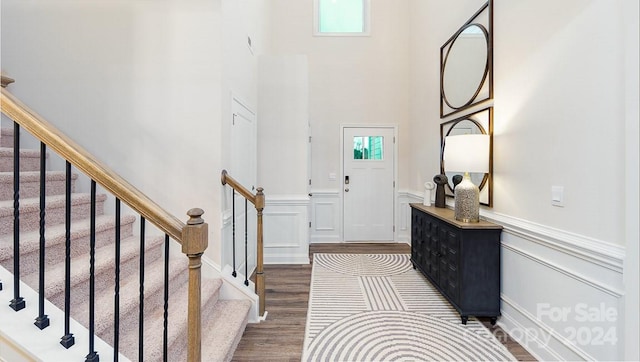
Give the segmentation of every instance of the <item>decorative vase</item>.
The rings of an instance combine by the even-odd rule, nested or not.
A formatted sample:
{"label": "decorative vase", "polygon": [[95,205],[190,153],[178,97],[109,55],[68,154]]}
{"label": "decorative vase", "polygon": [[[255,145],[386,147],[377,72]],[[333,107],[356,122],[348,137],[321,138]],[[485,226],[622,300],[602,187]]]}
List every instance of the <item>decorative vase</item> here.
{"label": "decorative vase", "polygon": [[472,223],[475,222],[479,222],[479,189],[470,179],[469,173],[465,172],[463,179],[456,187],[454,192],[455,198],[455,206],[454,211],[455,219],[459,221]]}
{"label": "decorative vase", "polygon": [[446,185],[448,181],[447,176],[443,174],[439,174],[434,176],[433,180],[437,185],[436,189],[435,206],[441,208],[446,208],[445,196],[445,192],[444,185]]}
{"label": "decorative vase", "polygon": [[424,183],[425,190],[424,192],[423,205],[427,206],[431,206],[431,198],[432,192],[435,188],[435,184],[432,182],[428,182]]}

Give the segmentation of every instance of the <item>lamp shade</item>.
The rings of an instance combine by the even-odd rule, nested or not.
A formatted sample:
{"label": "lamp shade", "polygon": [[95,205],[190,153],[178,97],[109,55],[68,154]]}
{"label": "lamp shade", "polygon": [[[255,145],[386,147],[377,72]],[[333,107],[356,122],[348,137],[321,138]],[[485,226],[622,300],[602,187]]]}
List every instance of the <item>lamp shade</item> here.
{"label": "lamp shade", "polygon": [[463,135],[446,136],[445,140],[445,146],[443,158],[445,171],[452,172],[468,172],[485,173],[489,172],[489,167],[490,139],[489,135],[481,134],[467,134]]}

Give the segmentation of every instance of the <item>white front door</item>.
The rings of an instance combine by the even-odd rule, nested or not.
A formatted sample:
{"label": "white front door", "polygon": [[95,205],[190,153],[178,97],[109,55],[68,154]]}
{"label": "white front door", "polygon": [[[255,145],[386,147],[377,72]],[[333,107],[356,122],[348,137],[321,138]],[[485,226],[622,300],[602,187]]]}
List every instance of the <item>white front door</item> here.
{"label": "white front door", "polygon": [[344,241],[394,241],[394,217],[394,128],[388,127],[343,127],[343,134],[343,209]]}

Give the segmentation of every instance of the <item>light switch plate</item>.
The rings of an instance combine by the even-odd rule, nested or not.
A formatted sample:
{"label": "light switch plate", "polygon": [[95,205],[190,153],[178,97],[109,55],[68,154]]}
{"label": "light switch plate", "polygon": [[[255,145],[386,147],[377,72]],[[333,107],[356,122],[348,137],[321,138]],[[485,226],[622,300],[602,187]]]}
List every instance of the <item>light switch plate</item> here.
{"label": "light switch plate", "polygon": [[553,206],[562,207],[564,207],[564,187],[562,186],[552,186],[551,189],[551,201]]}

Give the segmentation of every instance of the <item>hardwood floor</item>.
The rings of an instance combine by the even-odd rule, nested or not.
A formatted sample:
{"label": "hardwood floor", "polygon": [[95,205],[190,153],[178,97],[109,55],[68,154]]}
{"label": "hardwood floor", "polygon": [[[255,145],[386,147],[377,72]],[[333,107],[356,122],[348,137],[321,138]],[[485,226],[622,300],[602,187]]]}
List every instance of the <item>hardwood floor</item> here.
{"label": "hardwood floor", "polygon": [[[311,264],[307,265],[265,265],[266,287],[266,307],[268,314],[266,321],[258,324],[249,324],[234,354],[233,361],[301,361],[306,321],[308,300],[311,276]],[[354,243],[342,243],[338,244],[310,244],[310,257],[315,253],[380,253],[384,254],[399,253],[410,253],[410,246],[406,244]],[[506,336],[500,339],[517,359],[523,361],[536,361],[522,346]],[[483,320],[484,324],[489,327],[498,337],[507,335],[499,327],[491,326],[488,320]]]}

